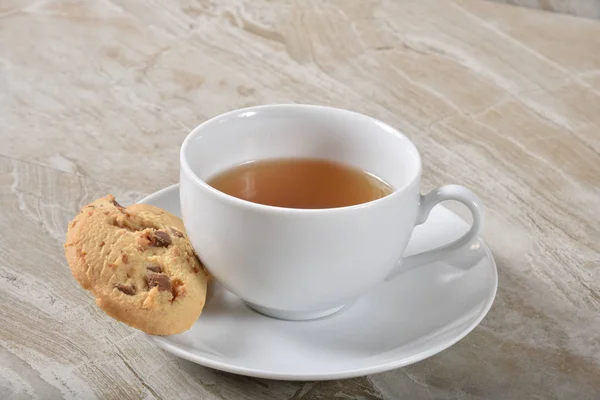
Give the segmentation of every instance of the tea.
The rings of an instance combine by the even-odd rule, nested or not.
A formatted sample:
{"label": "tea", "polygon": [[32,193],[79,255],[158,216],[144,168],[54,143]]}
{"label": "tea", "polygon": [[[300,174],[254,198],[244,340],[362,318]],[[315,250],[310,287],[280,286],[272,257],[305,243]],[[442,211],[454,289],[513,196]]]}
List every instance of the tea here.
{"label": "tea", "polygon": [[305,158],[284,158],[255,161],[241,164],[216,175],[208,181],[209,185],[222,192],[241,199],[260,204],[279,207],[306,209],[321,209],[343,207],[366,203],[383,197],[393,192],[393,188],[380,179],[358,168],[326,160]]}

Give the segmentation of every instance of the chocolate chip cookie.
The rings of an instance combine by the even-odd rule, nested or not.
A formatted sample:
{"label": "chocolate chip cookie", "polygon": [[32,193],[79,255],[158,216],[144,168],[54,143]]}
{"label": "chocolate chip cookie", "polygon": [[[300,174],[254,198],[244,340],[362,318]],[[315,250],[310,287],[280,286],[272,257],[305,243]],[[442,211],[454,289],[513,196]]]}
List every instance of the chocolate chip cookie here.
{"label": "chocolate chip cookie", "polygon": [[67,259],[73,275],[83,288],[91,291],[96,298],[96,304],[110,316],[147,333],[157,335],[167,335],[179,333],[189,329],[198,318],[203,308],[206,297],[208,275],[191,247],[181,220],[164,210],[150,205],[138,204],[127,207],[120,206],[111,194],[82,208],[79,214],[70,222],[64,247]]}

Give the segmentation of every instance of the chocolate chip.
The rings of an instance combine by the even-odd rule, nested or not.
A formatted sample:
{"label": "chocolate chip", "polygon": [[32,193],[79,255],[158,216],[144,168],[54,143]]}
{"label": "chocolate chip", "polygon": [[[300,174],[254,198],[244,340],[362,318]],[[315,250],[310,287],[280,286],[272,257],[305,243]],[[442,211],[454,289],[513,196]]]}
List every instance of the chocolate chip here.
{"label": "chocolate chip", "polygon": [[158,287],[158,291],[171,291],[171,283],[169,278],[167,275],[160,273],[147,273],[146,280],[149,288]]}
{"label": "chocolate chip", "polygon": [[135,287],[131,285],[115,284],[115,286],[114,287],[125,294],[129,295],[133,295],[137,292],[136,291]]}
{"label": "chocolate chip", "polygon": [[113,198],[111,201],[111,203],[117,207],[118,208],[124,208],[116,201],[117,200]]}
{"label": "chocolate chip", "polygon": [[171,239],[168,233],[164,231],[158,230],[154,232],[151,238],[151,245],[155,247],[168,247],[171,243]]}
{"label": "chocolate chip", "polygon": [[182,238],[184,237],[183,233],[176,229],[177,228],[171,227],[170,226],[170,230],[173,235],[177,237]]}
{"label": "chocolate chip", "polygon": [[150,263],[152,264],[148,264],[146,268],[151,271],[157,273],[161,273],[162,271],[162,269],[160,265],[156,263]]}
{"label": "chocolate chip", "polygon": [[128,257],[125,253],[124,255],[123,253],[122,258],[123,263],[126,263],[124,264],[128,263]]}

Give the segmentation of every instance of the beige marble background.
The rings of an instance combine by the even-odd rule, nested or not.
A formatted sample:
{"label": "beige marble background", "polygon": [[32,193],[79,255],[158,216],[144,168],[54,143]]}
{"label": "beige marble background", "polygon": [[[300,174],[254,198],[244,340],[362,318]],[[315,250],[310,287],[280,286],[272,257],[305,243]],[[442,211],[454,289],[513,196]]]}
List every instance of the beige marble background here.
{"label": "beige marble background", "polygon": [[[600,22],[483,1],[266,1],[3,0],[0,4],[0,355],[0,398],[324,399],[339,398],[382,399],[600,399],[600,112]],[[496,302],[480,326],[455,346],[423,362],[391,372],[345,381],[288,383],[240,377],[203,368],[160,351],[140,333],[106,317],[71,277],[61,250],[67,223],[80,206],[110,191],[126,204],[178,180],[178,147],[189,130],[210,116],[238,107],[275,102],[299,102],[331,105],[368,113],[401,129],[418,145],[424,160],[424,191],[448,182],[465,184],[481,195],[489,210],[484,237],[499,263],[500,285]]]}
{"label": "beige marble background", "polygon": [[565,13],[587,18],[591,18],[600,19],[600,0],[491,0],[499,3],[503,3],[533,8],[547,11]]}

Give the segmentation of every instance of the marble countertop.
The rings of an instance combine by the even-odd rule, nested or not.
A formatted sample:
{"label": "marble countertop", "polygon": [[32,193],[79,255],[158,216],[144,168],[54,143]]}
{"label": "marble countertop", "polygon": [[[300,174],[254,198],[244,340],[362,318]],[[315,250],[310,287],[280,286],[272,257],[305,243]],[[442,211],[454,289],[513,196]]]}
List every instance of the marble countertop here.
{"label": "marble countertop", "polygon": [[[239,399],[518,399],[600,399],[600,42],[600,22],[477,0],[439,1],[237,1],[32,0],[8,1],[0,5],[0,297],[0,398]],[[487,205],[488,222],[484,237],[496,257],[500,282],[496,301],[481,325],[452,348],[412,366],[358,379],[324,382],[280,382],[241,377],[204,368],[161,351],[143,335],[105,316],[72,278],[61,248],[68,222],[82,205],[110,191],[126,204],[178,180],[178,149],[184,137],[198,123],[221,112],[244,106],[282,102],[317,103],[360,111],[386,121],[406,133],[420,149],[424,164],[424,190],[449,182],[464,184],[478,193]]]}
{"label": "marble countertop", "polygon": [[547,11],[566,13],[587,18],[591,18],[600,19],[600,2],[597,0],[490,0],[498,2],[517,5],[534,8]]}

